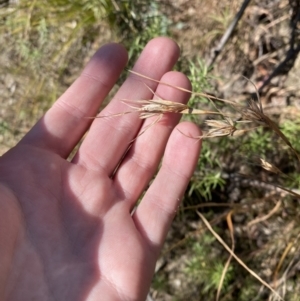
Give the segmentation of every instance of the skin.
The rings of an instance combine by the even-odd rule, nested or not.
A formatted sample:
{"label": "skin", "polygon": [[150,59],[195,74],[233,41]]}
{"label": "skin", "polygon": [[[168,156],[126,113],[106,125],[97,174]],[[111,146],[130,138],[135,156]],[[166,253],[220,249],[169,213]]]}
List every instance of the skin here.
{"label": "skin", "polygon": [[[154,121],[153,117],[143,122],[136,113],[117,117],[90,119],[85,117],[96,115],[99,107],[119,76],[127,61],[127,53],[120,44],[108,44],[98,50],[79,77],[17,145],[0,158],[0,299],[13,301],[24,300],[56,300],[145,300],[154,271],[155,265],[167,233],[198,159],[201,143],[180,133],[196,137],[200,135],[199,129],[192,123],[182,122],[174,129],[180,118],[179,114],[167,114],[156,124],[148,129],[136,139],[131,149],[127,153],[113,178],[111,176],[133,138],[148,125]],[[166,38],[155,38],[148,43],[134,66],[134,70],[150,77],[190,89],[190,83],[183,74],[170,71],[179,56],[179,48],[174,42]],[[99,115],[109,115],[129,110],[119,99],[151,99],[151,92],[142,82],[146,82],[161,98],[185,103],[189,100],[187,93],[130,75],[106,108]],[[66,159],[89,128],[88,132],[72,160]],[[148,189],[133,215],[131,212],[139,197],[147,187]],[[162,156],[164,156],[160,169],[149,188],[148,184],[157,170]]]}

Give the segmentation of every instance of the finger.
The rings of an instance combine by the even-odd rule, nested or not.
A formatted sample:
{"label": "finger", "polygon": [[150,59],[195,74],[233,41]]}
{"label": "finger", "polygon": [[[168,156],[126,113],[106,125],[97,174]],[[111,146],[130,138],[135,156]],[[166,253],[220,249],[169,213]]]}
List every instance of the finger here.
{"label": "finger", "polygon": [[153,249],[158,254],[175,215],[186,188],[193,173],[198,159],[201,143],[182,134],[183,133],[195,137],[201,135],[198,127],[194,124],[185,122],[178,125],[172,133],[168,142],[161,168],[153,183],[146,193],[141,203],[134,214],[133,218],[137,228],[145,239]]}
{"label": "finger", "polygon": [[[146,120],[140,132],[144,133],[138,137],[115,175],[114,180],[115,188],[119,191],[119,195],[123,195],[129,202],[132,207],[153,176],[158,166],[163,154],[168,139],[173,129],[182,115],[174,113],[164,114],[160,121],[155,124],[155,122],[159,116],[155,116]],[[190,95],[188,93],[160,84],[157,89],[155,94],[163,99],[183,103],[187,103]],[[187,77],[178,72],[169,72],[162,77],[161,81],[185,88],[190,90],[191,86]]]}
{"label": "finger", "polygon": [[86,117],[95,115],[104,99],[115,83],[127,61],[127,55],[126,51],[121,45],[115,44],[107,44],[99,49],[84,69],[80,76],[71,86],[56,102],[38,122],[28,134],[22,139],[21,143],[31,144],[31,145],[51,150],[63,157],[67,157],[84,134],[92,121]]}
{"label": "finger", "polygon": [[[89,168],[103,170],[110,176],[112,173],[128,146],[130,141],[135,137],[141,125],[141,121],[138,114],[129,114],[118,117],[100,118],[95,120],[92,125],[89,133],[80,148],[73,162],[84,165]],[[133,69],[136,71],[156,79],[160,79],[164,73],[170,70],[177,60],[179,55],[179,49],[176,43],[169,39],[165,38],[157,38],[150,41],[146,46],[136,63]],[[147,88],[140,79],[133,75],[130,75],[108,106],[100,114],[106,116],[126,111],[130,108],[120,101],[122,99],[139,100],[137,99],[148,99],[152,98],[151,92]],[[148,81],[147,83],[151,88],[156,89],[157,83]]]}

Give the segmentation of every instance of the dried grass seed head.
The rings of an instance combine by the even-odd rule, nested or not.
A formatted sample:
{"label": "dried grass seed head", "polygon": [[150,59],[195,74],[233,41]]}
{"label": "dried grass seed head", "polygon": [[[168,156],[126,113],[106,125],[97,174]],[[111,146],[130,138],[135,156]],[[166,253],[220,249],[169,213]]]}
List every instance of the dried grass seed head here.
{"label": "dried grass seed head", "polygon": [[[158,114],[174,113],[185,114],[204,114],[221,115],[222,113],[215,112],[213,111],[209,111],[194,109],[184,104],[161,99],[159,100],[138,100],[134,102],[138,103],[143,105],[139,107],[129,106],[132,108],[137,112],[140,112],[140,118],[144,119]],[[131,103],[134,101],[130,101]]]}
{"label": "dried grass seed head", "polygon": [[247,120],[258,123],[269,128],[277,134],[290,148],[294,153],[297,157],[300,162],[300,157],[298,153],[294,148],[288,139],[280,129],[276,123],[271,120],[268,116],[264,114],[262,106],[260,100],[259,102],[259,106],[255,100],[251,100],[250,102],[249,100],[248,107],[243,111],[242,112],[242,116],[244,120]]}
{"label": "dried grass seed head", "polygon": [[226,119],[222,120],[206,120],[205,123],[211,128],[205,135],[205,137],[215,137],[232,136],[235,131],[237,130],[234,123],[231,119]]}
{"label": "dried grass seed head", "polygon": [[187,106],[187,105],[180,103],[164,100],[160,99],[150,100],[131,100],[123,99],[122,101],[132,108],[135,112],[140,112],[140,118],[143,119],[151,117],[159,114],[172,113],[181,113],[185,111],[189,111],[192,109]]}
{"label": "dried grass seed head", "polygon": [[266,124],[266,116],[263,111],[261,104],[260,102],[258,106],[257,102],[255,100],[251,99],[248,103],[248,104],[247,108],[242,111],[242,115],[243,119],[248,121],[255,122],[261,124]]}
{"label": "dried grass seed head", "polygon": [[268,162],[264,159],[262,158],[258,158],[260,166],[264,169],[271,172],[275,174],[281,174],[282,172],[274,165]]}

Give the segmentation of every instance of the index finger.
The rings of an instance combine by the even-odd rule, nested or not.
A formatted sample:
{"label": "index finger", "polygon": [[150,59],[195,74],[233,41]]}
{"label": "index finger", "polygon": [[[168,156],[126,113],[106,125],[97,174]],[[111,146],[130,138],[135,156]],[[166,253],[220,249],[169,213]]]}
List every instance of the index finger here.
{"label": "index finger", "polygon": [[[88,168],[99,170],[104,170],[109,177],[116,167],[128,147],[128,146],[137,133],[140,127],[142,122],[138,114],[128,114],[119,117],[99,118],[94,121],[88,134],[81,146],[73,161],[74,163],[83,165]],[[173,67],[179,56],[179,48],[177,44],[170,39],[163,37],[152,39],[145,47],[135,65],[134,70],[155,79],[160,80],[163,75]],[[140,80],[136,80],[136,76],[130,75],[120,88],[114,98],[101,113],[108,116],[122,112],[128,111],[128,107],[119,100],[124,99],[136,100],[152,98],[152,93]],[[154,90],[158,87],[156,82],[149,82],[149,86]]]}
{"label": "index finger", "polygon": [[97,112],[101,104],[115,83],[127,62],[127,51],[119,44],[112,43],[104,46],[99,49],[92,58],[79,77],[71,86],[54,104],[21,141],[20,143],[29,144],[33,146],[43,148],[54,152],[63,157],[67,157],[87,130],[92,120],[85,118],[88,116],[94,116]]}

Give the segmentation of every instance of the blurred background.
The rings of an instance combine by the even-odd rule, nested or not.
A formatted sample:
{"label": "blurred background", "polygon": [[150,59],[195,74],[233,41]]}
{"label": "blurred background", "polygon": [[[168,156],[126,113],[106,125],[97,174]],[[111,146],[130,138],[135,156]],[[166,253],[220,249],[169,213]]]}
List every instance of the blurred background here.
{"label": "blurred background", "polygon": [[[255,84],[265,114],[275,122],[296,151],[300,151],[300,121],[299,117],[300,95],[300,0],[220,0],[138,0],[134,1],[108,0],[0,0],[0,155],[16,144],[19,140],[78,76],[83,67],[96,50],[106,42],[116,41],[124,44],[129,53],[129,69],[149,39],[158,36],[170,36],[181,46],[181,58],[174,69],[184,72],[191,80],[194,92],[201,92],[247,105],[249,99],[257,99]],[[197,212],[201,212],[214,229],[246,265],[269,284],[286,300],[300,301],[300,247],[299,160],[271,129],[261,127],[237,137],[219,137],[204,140],[202,152],[197,168],[186,193],[183,204],[176,217],[157,266],[149,297],[156,301],[181,300],[235,300],[239,301],[258,300],[279,300],[277,296],[259,282],[234,259],[229,261],[229,254],[203,223]],[[193,95],[189,105],[202,109],[212,107],[209,99]],[[186,117],[205,128],[205,121],[210,117]],[[117,89],[127,75],[124,71],[112,93]],[[227,110],[220,102],[219,110]],[[272,165],[268,167],[263,162],[268,162]]]}

